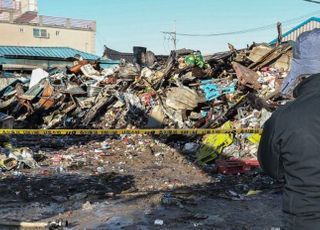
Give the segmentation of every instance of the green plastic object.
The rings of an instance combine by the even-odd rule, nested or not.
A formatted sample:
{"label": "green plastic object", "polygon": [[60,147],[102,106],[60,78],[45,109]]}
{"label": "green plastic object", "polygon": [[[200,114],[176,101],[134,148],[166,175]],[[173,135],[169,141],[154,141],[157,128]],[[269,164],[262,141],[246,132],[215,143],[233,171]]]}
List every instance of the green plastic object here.
{"label": "green plastic object", "polygon": [[206,68],[210,67],[209,66],[204,60],[202,55],[200,54],[202,53],[193,53],[195,54],[191,54],[185,57],[185,63],[190,66],[197,66],[203,69]]}

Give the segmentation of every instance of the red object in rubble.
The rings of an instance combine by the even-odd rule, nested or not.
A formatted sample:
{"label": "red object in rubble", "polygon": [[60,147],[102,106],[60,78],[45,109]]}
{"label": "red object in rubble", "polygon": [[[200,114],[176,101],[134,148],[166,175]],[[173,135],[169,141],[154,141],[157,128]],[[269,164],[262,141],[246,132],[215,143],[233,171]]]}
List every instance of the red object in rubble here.
{"label": "red object in rubble", "polygon": [[260,70],[262,72],[269,72],[270,70],[270,68],[269,67],[265,67]]}
{"label": "red object in rubble", "polygon": [[228,160],[217,160],[216,163],[218,171],[218,173],[229,175],[242,174],[250,171],[253,169],[258,168],[260,167],[259,162],[255,159],[243,159],[245,160],[239,159],[232,159]]}
{"label": "red object in rubble", "polygon": [[144,98],[145,102],[146,105],[149,106],[151,105],[151,99],[155,97],[156,97],[156,93],[154,92],[150,92],[152,93],[146,93],[141,96]]}
{"label": "red object in rubble", "polygon": [[253,168],[260,168],[260,165],[257,159],[244,159],[240,160],[242,161],[247,165],[252,167]]}

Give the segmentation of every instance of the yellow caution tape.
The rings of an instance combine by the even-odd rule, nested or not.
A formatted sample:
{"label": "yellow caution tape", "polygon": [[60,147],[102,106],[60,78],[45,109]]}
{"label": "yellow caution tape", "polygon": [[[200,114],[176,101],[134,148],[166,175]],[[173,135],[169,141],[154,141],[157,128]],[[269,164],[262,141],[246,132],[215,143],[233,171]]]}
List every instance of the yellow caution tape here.
{"label": "yellow caution tape", "polygon": [[234,133],[238,134],[243,133],[254,133],[261,134],[263,130],[259,129],[54,129],[50,130],[42,129],[0,129],[0,135],[70,135],[68,136],[77,135],[110,135],[117,134],[115,135],[128,134],[146,134],[153,135],[151,134],[159,135],[163,134],[168,135],[195,135],[218,134],[223,134]]}

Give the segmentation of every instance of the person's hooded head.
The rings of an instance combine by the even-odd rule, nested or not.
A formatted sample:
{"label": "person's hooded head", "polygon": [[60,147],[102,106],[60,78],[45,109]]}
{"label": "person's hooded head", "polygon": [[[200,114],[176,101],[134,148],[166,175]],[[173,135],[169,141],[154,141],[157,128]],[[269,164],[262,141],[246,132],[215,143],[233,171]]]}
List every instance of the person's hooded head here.
{"label": "person's hooded head", "polygon": [[320,29],[314,29],[314,30],[303,33],[299,36],[293,48],[293,59],[292,59],[290,71],[288,75],[285,79],[282,85],[281,92],[283,95],[288,94],[293,91],[293,90],[297,85],[301,77],[307,77],[311,75],[320,73]]}

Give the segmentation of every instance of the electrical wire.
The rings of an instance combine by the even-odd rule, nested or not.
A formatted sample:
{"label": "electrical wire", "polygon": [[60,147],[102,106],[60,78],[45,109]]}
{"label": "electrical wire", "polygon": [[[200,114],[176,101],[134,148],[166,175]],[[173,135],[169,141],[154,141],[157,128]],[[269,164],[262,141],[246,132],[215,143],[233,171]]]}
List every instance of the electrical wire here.
{"label": "electrical wire", "polygon": [[166,40],[167,40],[165,34],[164,36],[163,43],[163,47],[166,53],[169,53],[168,49],[169,50],[168,48],[167,50],[166,44],[165,46]]}
{"label": "electrical wire", "polygon": [[320,2],[319,1],[311,0],[303,0],[305,1],[313,3],[320,4]]}
{"label": "electrical wire", "polygon": [[[271,24],[259,27],[251,28],[243,30],[228,32],[218,33],[204,34],[200,34],[182,33],[176,33],[176,35],[180,36],[199,37],[213,37],[220,36],[233,35],[244,34],[254,32],[263,31],[267,30],[274,29],[276,24],[274,23],[272,24]],[[306,15],[301,16],[287,20],[282,22],[282,24],[287,24],[292,23],[294,22],[318,13],[320,13],[320,10],[313,12]],[[309,0],[311,1],[313,0]]]}

